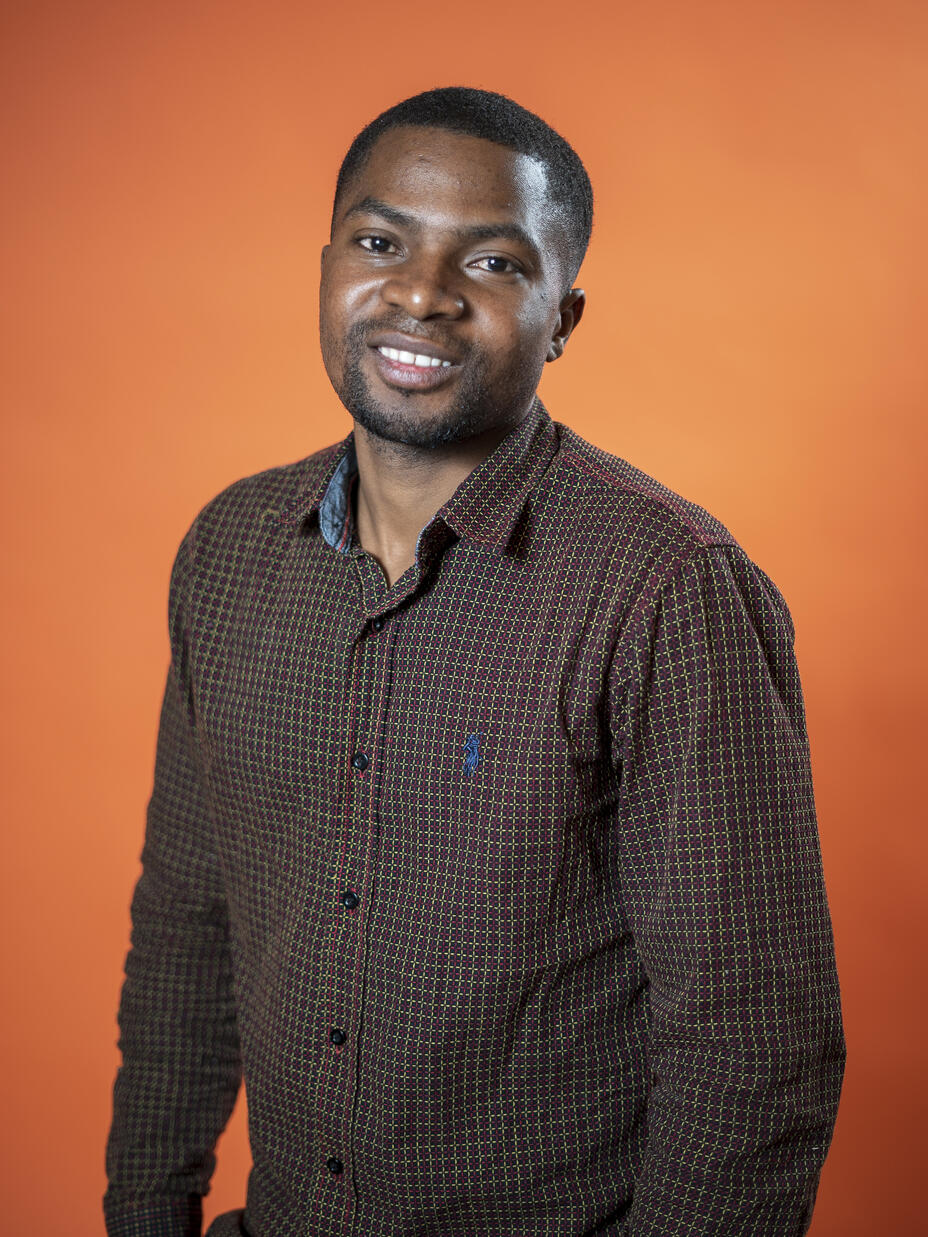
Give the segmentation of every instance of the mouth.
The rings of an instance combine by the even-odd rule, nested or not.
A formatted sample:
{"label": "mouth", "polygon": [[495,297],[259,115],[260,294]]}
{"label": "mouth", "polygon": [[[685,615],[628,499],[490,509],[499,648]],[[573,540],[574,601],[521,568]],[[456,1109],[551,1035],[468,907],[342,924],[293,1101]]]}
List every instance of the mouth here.
{"label": "mouth", "polygon": [[430,368],[451,367],[451,362],[436,356],[430,356],[426,354],[415,354],[411,352],[385,346],[381,346],[376,349],[380,354],[390,361],[407,366],[426,369]]}
{"label": "mouth", "polygon": [[443,350],[425,341],[409,340],[407,346],[399,347],[389,343],[371,344],[378,373],[388,385],[409,390],[430,390],[442,385],[453,377],[459,365],[446,355],[442,355]]}

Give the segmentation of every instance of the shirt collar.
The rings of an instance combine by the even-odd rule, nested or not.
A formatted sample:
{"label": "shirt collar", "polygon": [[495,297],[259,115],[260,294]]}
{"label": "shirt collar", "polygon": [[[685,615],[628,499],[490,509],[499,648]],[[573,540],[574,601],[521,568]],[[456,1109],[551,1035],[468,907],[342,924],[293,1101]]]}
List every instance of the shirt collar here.
{"label": "shirt collar", "polygon": [[559,441],[558,430],[537,396],[529,413],[518,427],[503,440],[491,454],[468,475],[444,506],[435,514],[456,534],[499,553],[504,552],[528,498],[557,452]]}
{"label": "shirt collar", "polygon": [[323,494],[317,505],[320,528],[327,543],[340,551],[346,551],[350,543],[352,522],[351,501],[357,474],[356,453],[352,433],[346,441],[347,445]]}
{"label": "shirt collar", "polygon": [[[529,495],[557,452],[559,441],[557,428],[537,396],[526,418],[466,478],[425,527],[424,533],[440,522],[455,534],[499,553],[504,552]],[[318,464],[300,496],[282,518],[289,525],[316,516],[324,539],[336,549],[348,550],[349,540],[351,487],[358,473],[353,432],[343,441],[315,458]]]}

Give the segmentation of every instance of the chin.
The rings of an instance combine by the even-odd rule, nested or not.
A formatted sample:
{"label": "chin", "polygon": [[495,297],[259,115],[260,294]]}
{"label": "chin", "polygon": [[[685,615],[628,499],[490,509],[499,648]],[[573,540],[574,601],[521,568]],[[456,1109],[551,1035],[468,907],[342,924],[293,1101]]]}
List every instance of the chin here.
{"label": "chin", "polygon": [[[366,384],[355,384],[348,382],[339,393],[343,403],[356,422],[370,434],[385,442],[424,449],[433,449],[467,441],[487,431],[493,424],[492,410],[485,409],[481,400],[456,402],[456,406],[444,411],[417,411],[414,406],[418,401],[414,395],[403,398],[401,407],[388,407],[374,398]],[[424,404],[428,397],[419,397]]]}
{"label": "chin", "polygon": [[483,432],[486,427],[473,424],[470,420],[458,418],[430,421],[372,413],[369,408],[348,407],[349,411],[357,423],[373,436],[385,442],[424,449],[433,449],[466,441]]}
{"label": "chin", "polygon": [[503,391],[496,391],[497,399],[490,395],[491,379],[485,371],[476,366],[454,390],[441,398],[438,392],[399,392],[384,387],[386,401],[374,393],[378,389],[365,374],[360,364],[346,364],[336,389],[340,399],[355,421],[370,434],[383,442],[425,450],[432,450],[464,443],[489,433],[508,433],[521,418],[510,410],[521,407],[528,411],[534,391],[534,385],[529,389],[531,374],[523,384],[511,384]]}

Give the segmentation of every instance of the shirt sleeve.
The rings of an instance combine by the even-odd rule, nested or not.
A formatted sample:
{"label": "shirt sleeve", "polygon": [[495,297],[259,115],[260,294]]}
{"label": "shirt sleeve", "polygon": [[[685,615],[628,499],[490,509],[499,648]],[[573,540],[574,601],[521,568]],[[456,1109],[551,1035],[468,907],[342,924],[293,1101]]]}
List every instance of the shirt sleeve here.
{"label": "shirt sleeve", "polygon": [[611,684],[614,756],[620,767],[621,888],[648,983],[650,1083],[646,1150],[623,1233],[632,1237],[801,1237],[810,1224],[821,1169],[830,1145],[843,1077],[845,1049],[831,922],[825,892],[802,696],[789,611],[772,581],[735,545],[713,545],[695,552],[659,591],[633,634]]}
{"label": "shirt sleeve", "polygon": [[132,932],[118,1017],[122,1063],[115,1082],[113,1118],[106,1153],[108,1187],[103,1201],[108,1237],[200,1237],[202,1199],[215,1166],[214,1147],[232,1111],[242,1075],[232,982],[227,909],[211,831],[193,727],[193,711],[187,679],[187,637],[184,600],[186,541],[174,565],[170,603],[172,654],[161,715],[153,792],[149,803],[140,877],[132,900]]}

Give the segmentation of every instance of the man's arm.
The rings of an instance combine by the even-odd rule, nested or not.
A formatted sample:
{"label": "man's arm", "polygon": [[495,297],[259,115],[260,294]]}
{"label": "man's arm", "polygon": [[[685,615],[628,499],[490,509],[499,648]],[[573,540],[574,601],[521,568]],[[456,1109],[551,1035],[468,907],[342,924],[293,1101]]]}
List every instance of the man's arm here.
{"label": "man's arm", "polygon": [[214,1146],[231,1113],[241,1079],[241,1070],[229,947],[227,911],[213,845],[194,736],[186,678],[185,543],[175,564],[171,592],[172,657],[161,716],[153,794],[149,806],[141,874],[132,901],[132,938],[119,1013],[123,1061],[114,1088],[114,1113],[106,1157],[109,1186],[103,1201],[108,1237],[200,1237],[202,1200],[215,1165]]}
{"label": "man's arm", "polygon": [[682,564],[652,602],[612,679],[615,755],[622,765],[621,815],[623,891],[636,941],[649,981],[651,1083],[646,1154],[623,1232],[633,1237],[801,1237],[810,1223],[820,1172],[831,1140],[843,1075],[845,1051],[831,923],[825,893],[800,683],[793,647],[793,627],[785,603],[771,582],[737,546],[709,546]]}

